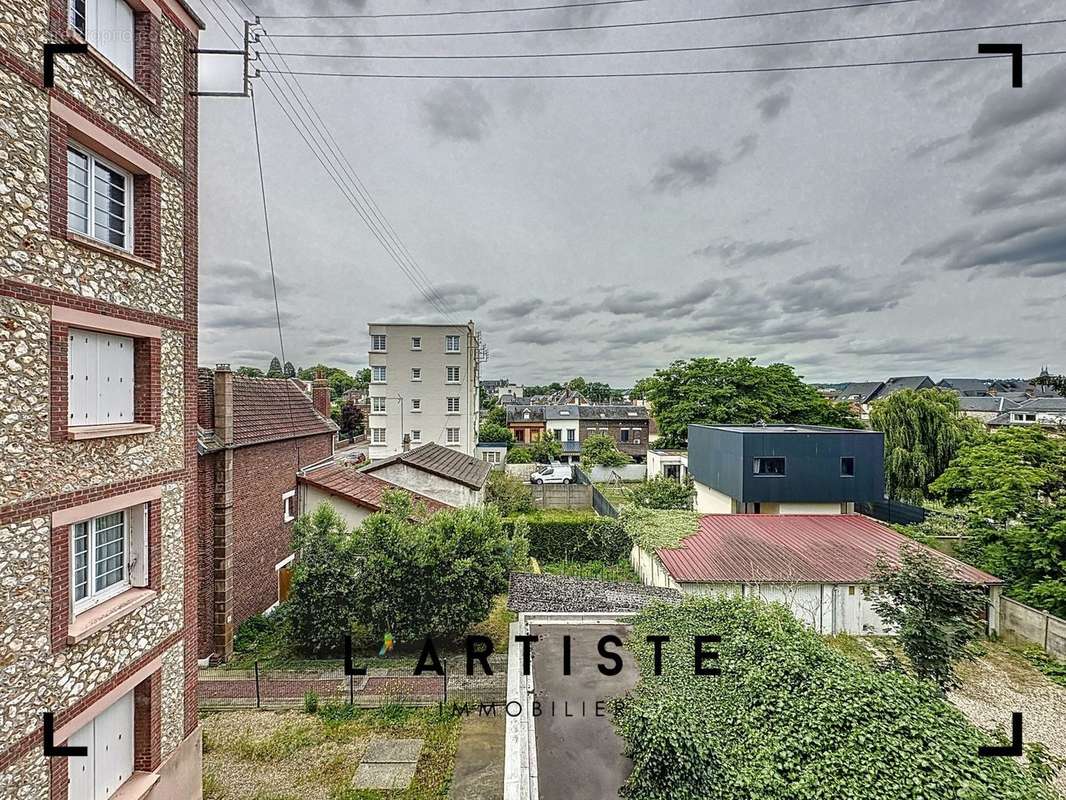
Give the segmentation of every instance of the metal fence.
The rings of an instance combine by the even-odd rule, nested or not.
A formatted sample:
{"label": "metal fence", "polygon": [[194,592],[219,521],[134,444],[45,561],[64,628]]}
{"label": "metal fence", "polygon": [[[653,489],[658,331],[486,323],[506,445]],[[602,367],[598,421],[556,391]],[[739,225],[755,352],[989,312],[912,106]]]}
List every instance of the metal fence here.
{"label": "metal fence", "polygon": [[413,676],[413,668],[370,669],[367,675],[345,675],[343,668],[330,666],[319,669],[264,669],[256,662],[252,669],[207,668],[199,670],[198,703],[201,710],[216,710],[246,708],[287,709],[304,707],[305,699],[313,694],[319,704],[347,704],[369,708],[391,705],[426,706],[455,702],[469,703],[502,702],[506,692],[506,655],[489,656],[490,675],[484,675],[479,662],[473,662],[473,675],[467,676],[465,658],[442,659],[444,676],[429,671]]}
{"label": "metal fence", "polygon": [[923,522],[926,518],[926,510],[922,507],[895,500],[885,500],[857,504],[856,509],[861,513],[879,520],[890,523],[911,525]]}

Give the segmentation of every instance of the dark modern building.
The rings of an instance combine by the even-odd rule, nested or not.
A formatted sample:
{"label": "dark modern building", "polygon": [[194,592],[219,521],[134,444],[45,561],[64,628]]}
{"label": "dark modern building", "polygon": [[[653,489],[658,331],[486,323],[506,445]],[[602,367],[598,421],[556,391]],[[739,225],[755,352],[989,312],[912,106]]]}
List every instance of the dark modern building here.
{"label": "dark modern building", "polygon": [[697,488],[696,509],[703,513],[836,514],[853,512],[855,503],[880,500],[884,498],[883,434],[875,431],[809,426],[725,426],[689,425],[688,468]]}

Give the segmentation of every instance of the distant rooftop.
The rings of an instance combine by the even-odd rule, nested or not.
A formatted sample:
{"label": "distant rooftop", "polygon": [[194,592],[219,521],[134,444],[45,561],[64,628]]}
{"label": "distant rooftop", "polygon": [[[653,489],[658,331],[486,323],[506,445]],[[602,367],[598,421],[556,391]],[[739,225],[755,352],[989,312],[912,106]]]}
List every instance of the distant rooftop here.
{"label": "distant rooftop", "polygon": [[880,431],[875,431],[859,428],[843,428],[826,426],[804,425],[782,425],[778,424],[756,425],[712,425],[693,423],[693,426],[712,428],[740,433],[809,433],[832,434],[872,434],[881,435]]}
{"label": "distant rooftop", "polygon": [[603,581],[546,574],[520,573],[511,573],[508,595],[508,609],[515,612],[568,613],[612,613],[635,612],[654,600],[679,601],[681,596],[677,590],[661,587],[655,587],[635,582]]}

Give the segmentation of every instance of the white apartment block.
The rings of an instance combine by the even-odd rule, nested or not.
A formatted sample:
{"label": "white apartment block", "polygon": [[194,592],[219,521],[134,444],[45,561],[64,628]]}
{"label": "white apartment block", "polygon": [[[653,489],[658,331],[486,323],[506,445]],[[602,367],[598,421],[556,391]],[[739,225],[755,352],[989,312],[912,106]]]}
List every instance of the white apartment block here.
{"label": "white apartment block", "polygon": [[479,405],[478,337],[474,322],[463,324],[369,324],[370,410],[368,425],[369,459],[378,460],[432,441],[472,456],[476,449]]}

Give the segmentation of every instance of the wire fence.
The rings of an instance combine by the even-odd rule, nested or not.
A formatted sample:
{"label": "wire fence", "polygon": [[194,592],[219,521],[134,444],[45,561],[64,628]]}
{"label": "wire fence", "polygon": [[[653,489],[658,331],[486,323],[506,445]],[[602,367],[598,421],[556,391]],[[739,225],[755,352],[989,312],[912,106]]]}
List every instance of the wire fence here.
{"label": "wire fence", "polygon": [[331,666],[318,669],[265,669],[257,661],[252,669],[207,668],[199,670],[198,703],[201,710],[227,710],[252,708],[273,709],[302,708],[311,696],[319,704],[347,704],[365,708],[374,708],[391,705],[422,706],[456,703],[503,703],[506,695],[506,654],[495,654],[487,659],[492,675],[484,674],[481,663],[475,659],[472,674],[467,676],[465,658],[442,659],[443,676],[430,670],[414,676],[413,669],[369,669],[367,675],[346,675],[343,668]]}

